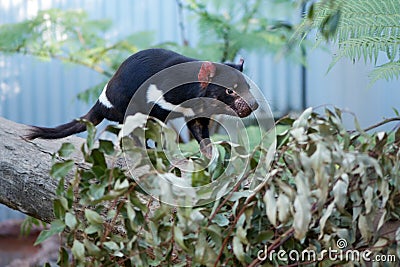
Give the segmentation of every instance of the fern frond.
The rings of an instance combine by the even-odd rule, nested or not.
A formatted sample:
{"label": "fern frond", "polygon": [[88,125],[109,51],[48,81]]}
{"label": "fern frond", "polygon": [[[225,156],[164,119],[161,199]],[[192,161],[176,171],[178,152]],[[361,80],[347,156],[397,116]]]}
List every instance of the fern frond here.
{"label": "fern frond", "polygon": [[339,10],[340,12],[340,18],[337,29],[337,33],[332,36],[333,40],[341,42],[350,38],[357,38],[365,36],[380,37],[390,37],[399,38],[400,30],[400,6],[397,0],[354,0],[350,1],[340,0],[333,1],[334,5],[330,2],[326,3],[324,2],[317,5],[317,12],[313,19],[313,27],[320,28],[325,20],[330,16]]}
{"label": "fern frond", "polygon": [[339,49],[340,47],[339,56],[342,57],[346,57],[351,58],[357,60],[364,58],[365,62],[370,61],[375,63],[381,51],[385,52],[388,58],[392,61],[398,56],[399,52],[398,48],[400,44],[400,39],[392,36],[385,36],[379,37],[375,36],[364,36],[357,38],[352,38],[339,42]]}
{"label": "fern frond", "polygon": [[370,76],[371,80],[371,84],[372,84],[381,79],[384,79],[388,81],[394,79],[394,78],[399,79],[400,77],[400,61],[396,61],[394,62],[390,62],[377,67],[371,72]]}
{"label": "fern frond", "polygon": [[[312,5],[312,14],[308,13],[308,18],[303,21],[296,33],[298,38],[303,36],[312,29],[319,29],[318,39],[329,39],[338,44],[339,50],[332,62],[329,69],[340,59],[344,57],[357,61],[362,59],[366,62],[372,62],[376,65],[379,56],[386,55],[388,63],[379,67],[373,77],[394,78],[399,78],[396,74],[396,62],[400,57],[400,7],[399,0],[326,0],[322,0]],[[385,70],[389,73],[384,75]]]}

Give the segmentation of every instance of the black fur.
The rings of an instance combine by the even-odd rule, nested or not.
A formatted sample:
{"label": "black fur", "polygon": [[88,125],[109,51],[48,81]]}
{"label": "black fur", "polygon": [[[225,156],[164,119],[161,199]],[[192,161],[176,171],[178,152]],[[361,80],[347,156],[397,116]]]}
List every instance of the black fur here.
{"label": "black fur", "polygon": [[[32,140],[37,138],[46,139],[57,139],[72,135],[73,134],[82,132],[86,130],[86,125],[78,120],[74,120],[68,123],[52,128],[33,126],[31,126],[30,132],[26,136],[27,139]],[[101,109],[101,105],[98,100],[96,103],[86,115],[79,118],[85,120],[92,122],[95,125],[99,124],[103,119],[103,115],[99,112]]]}
{"label": "black fur", "polygon": [[[123,123],[126,112],[130,101],[132,97],[141,85],[153,75],[167,68],[181,63],[192,62],[201,62],[195,59],[186,57],[171,51],[163,49],[147,49],[139,52],[131,56],[123,62],[109,82],[107,87],[106,94],[108,99],[112,104],[114,108],[108,108],[98,101],[94,105],[87,114],[80,118],[92,122],[95,126],[105,119]],[[235,74],[234,79],[238,85],[238,93],[227,90],[227,88],[210,83],[206,88],[202,88],[199,82],[190,83],[181,85],[164,94],[164,97],[167,102],[177,105],[188,100],[200,97],[206,97],[215,99],[223,102],[230,107],[241,117],[248,116],[251,112],[257,108],[257,103],[251,95],[249,91],[248,85],[242,75]],[[77,133],[82,132],[86,130],[85,124],[76,120],[53,128],[32,126],[30,133],[25,136],[29,139],[41,138],[46,139],[55,139],[62,138]],[[209,138],[208,127],[209,119],[205,118],[196,118],[198,119],[188,120],[188,127],[196,139],[199,143],[204,139]],[[164,121],[171,112],[155,105],[151,111],[150,115]],[[243,66],[243,62],[237,65],[231,63],[226,65],[237,69],[242,72]],[[221,82],[229,84],[232,77],[225,77],[220,74]],[[241,97],[244,93],[247,97],[246,102]],[[197,73],[190,73],[193,77],[197,77]]]}

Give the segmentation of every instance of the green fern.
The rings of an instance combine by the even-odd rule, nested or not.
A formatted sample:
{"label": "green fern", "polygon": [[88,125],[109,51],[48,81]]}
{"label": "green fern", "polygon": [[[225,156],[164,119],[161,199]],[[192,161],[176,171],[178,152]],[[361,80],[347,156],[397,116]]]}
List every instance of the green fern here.
{"label": "green fern", "polygon": [[387,63],[381,66],[371,75],[373,82],[380,77],[387,79],[398,78],[398,62],[400,55],[400,6],[398,0],[326,0],[312,4],[309,9],[307,17],[300,26],[296,33],[295,37],[303,36],[314,28],[319,30],[317,37],[333,41],[338,44],[339,50],[333,59],[330,69],[339,60],[344,57],[357,61],[364,59],[365,62],[371,62],[376,65],[379,57],[386,56]]}
{"label": "green fern", "polygon": [[383,79],[387,80],[391,80],[395,78],[398,79],[400,78],[400,60],[398,61],[390,62],[377,67],[370,74],[372,84],[373,83],[379,80]]}

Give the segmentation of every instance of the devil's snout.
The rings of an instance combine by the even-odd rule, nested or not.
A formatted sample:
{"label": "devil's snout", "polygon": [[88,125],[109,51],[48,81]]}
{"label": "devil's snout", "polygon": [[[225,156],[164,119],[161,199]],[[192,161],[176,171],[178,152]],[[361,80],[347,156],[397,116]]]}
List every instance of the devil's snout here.
{"label": "devil's snout", "polygon": [[237,99],[235,104],[237,113],[239,116],[240,117],[246,117],[250,115],[251,113],[257,109],[259,105],[258,104],[255,100],[250,102],[248,102],[242,98],[238,98],[240,99]]}

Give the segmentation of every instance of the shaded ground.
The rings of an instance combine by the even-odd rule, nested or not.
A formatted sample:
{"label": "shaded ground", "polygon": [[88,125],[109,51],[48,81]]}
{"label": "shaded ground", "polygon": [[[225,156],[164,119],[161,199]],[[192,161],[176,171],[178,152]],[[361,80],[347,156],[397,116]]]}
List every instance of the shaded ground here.
{"label": "shaded ground", "polygon": [[21,220],[11,220],[0,223],[0,267],[17,267],[34,266],[38,265],[41,266],[48,261],[55,261],[57,260],[59,244],[56,237],[50,239],[37,246],[32,246],[41,230],[42,229],[36,228],[32,229],[30,235],[25,237],[20,235],[20,230]]}

